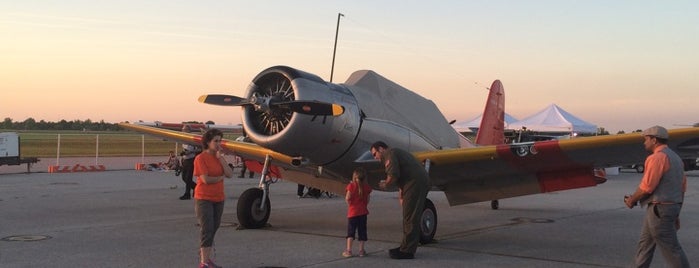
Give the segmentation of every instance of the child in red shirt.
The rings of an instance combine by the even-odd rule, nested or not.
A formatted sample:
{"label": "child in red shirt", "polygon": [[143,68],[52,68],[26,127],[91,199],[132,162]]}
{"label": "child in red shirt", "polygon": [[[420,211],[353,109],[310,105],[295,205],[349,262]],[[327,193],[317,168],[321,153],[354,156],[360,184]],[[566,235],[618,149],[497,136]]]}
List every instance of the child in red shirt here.
{"label": "child in red shirt", "polygon": [[358,232],[359,248],[359,256],[362,257],[366,255],[365,248],[364,250],[365,241],[367,241],[367,216],[369,212],[367,207],[369,202],[369,197],[372,190],[370,186],[366,182],[366,171],[361,167],[354,170],[351,182],[347,186],[345,199],[348,205],[348,222],[346,250],[342,254],[343,257],[352,257],[352,243],[355,237],[355,232]]}

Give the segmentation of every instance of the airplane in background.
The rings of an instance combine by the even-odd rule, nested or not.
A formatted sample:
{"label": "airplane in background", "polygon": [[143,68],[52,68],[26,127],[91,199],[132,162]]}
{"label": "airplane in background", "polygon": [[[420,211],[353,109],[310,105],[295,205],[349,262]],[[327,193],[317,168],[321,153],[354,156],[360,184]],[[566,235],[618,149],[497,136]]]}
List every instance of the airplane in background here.
{"label": "airplane in background", "polygon": [[[244,228],[259,228],[265,226],[271,213],[269,171],[273,165],[284,179],[342,195],[355,167],[364,167],[368,172],[368,182],[377,191],[379,181],[385,178],[384,168],[370,153],[371,144],[379,140],[386,142],[389,146],[409,150],[428,170],[432,189],[444,192],[450,205],[456,205],[593,186],[605,181],[595,173],[594,169],[638,163],[646,156],[639,133],[508,144],[504,144],[504,92],[501,82],[496,80],[491,87],[479,133],[474,143],[454,130],[433,102],[369,70],[355,71],[344,84],[328,83],[316,75],[286,66],[275,66],[262,71],[252,81],[244,98],[224,94],[204,95],[198,99],[203,103],[226,106],[241,106],[243,127],[252,143],[223,140],[221,146],[230,153],[249,159],[255,159],[264,163],[259,188],[251,188],[242,193],[237,202],[237,218]],[[201,135],[163,129],[137,124],[121,123],[124,128],[184,143],[201,144]],[[428,199],[421,218],[421,242],[426,243],[432,241],[437,229],[437,212],[433,203]],[[699,128],[670,129],[670,147],[678,149],[699,145]]]}
{"label": "airplane in background", "polygon": [[135,124],[160,128],[174,130],[189,132],[204,132],[209,129],[214,128],[218,129],[224,132],[242,133],[242,125],[223,125],[200,123],[167,123],[158,121],[152,122],[148,122],[139,120],[139,121],[133,123]]}

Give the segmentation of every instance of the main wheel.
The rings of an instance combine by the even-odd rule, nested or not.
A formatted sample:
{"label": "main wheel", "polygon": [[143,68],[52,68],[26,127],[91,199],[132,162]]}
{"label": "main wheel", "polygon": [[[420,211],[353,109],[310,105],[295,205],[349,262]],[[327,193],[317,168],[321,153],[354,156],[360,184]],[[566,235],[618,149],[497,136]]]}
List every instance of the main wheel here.
{"label": "main wheel", "polygon": [[421,230],[420,237],[420,244],[427,244],[432,242],[437,230],[437,214],[436,209],[434,205],[430,199],[426,199],[424,209],[421,216],[420,225]]}
{"label": "main wheel", "polygon": [[267,224],[271,211],[271,206],[269,198],[266,199],[264,207],[260,209],[261,202],[264,194],[262,189],[256,188],[250,188],[243,192],[238,199],[237,208],[237,218],[242,227],[250,229],[255,229],[263,227]]}

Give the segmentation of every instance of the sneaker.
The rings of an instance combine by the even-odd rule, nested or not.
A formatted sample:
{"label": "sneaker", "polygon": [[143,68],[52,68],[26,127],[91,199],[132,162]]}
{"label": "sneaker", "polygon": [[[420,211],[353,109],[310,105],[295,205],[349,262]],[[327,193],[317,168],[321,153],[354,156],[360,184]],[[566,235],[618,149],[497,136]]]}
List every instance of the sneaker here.
{"label": "sneaker", "polygon": [[367,255],[368,254],[364,251],[366,250],[360,250],[359,253],[358,257],[359,255],[359,257],[363,257]]}
{"label": "sneaker", "polygon": [[187,200],[191,199],[189,194],[186,194],[180,197],[178,198],[181,200]]}
{"label": "sneaker", "polygon": [[343,257],[348,258],[353,256],[351,252],[352,251],[347,251],[347,250],[343,252],[342,255]]}

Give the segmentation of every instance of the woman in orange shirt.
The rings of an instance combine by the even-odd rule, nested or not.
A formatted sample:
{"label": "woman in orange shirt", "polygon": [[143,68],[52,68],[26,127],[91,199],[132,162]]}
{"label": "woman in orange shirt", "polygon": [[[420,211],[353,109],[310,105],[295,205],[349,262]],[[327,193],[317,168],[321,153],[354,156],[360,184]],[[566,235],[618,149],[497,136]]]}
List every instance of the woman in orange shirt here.
{"label": "woman in orange shirt", "polygon": [[228,164],[224,157],[220,144],[223,135],[221,131],[217,129],[210,129],[202,136],[203,153],[197,155],[194,161],[194,175],[197,179],[197,184],[194,195],[195,199],[195,210],[200,226],[200,267],[220,267],[213,263],[211,256],[214,236],[220,225],[225,200],[223,181],[224,177],[231,178],[233,174],[233,170]]}

